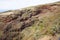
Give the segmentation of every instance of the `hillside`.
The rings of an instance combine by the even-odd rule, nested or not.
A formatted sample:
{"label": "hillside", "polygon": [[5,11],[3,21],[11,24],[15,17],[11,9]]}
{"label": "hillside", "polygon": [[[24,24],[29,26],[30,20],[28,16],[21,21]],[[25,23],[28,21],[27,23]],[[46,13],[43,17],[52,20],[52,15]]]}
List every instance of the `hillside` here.
{"label": "hillside", "polygon": [[0,15],[0,40],[60,40],[60,2],[55,2],[57,3],[52,3],[48,4],[40,5],[30,7],[24,8],[22,10],[18,9],[20,10],[12,10],[4,12],[3,11]]}

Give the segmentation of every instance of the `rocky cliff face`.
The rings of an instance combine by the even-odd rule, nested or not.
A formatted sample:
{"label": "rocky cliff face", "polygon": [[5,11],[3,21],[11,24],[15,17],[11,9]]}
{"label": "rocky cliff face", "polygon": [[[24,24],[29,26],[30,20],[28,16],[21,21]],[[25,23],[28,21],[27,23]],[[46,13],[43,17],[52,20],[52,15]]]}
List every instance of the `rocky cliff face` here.
{"label": "rocky cliff face", "polygon": [[60,40],[60,2],[57,2],[57,3],[42,5],[40,5],[31,7],[25,8],[21,10],[17,10],[7,11],[0,14],[0,40]]}

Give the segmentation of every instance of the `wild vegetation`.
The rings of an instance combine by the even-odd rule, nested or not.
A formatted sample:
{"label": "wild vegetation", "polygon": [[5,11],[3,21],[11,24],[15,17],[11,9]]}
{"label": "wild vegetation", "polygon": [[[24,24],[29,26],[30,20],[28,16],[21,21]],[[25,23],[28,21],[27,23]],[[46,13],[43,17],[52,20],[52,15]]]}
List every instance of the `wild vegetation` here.
{"label": "wild vegetation", "polygon": [[[60,38],[60,2],[57,2],[55,3],[43,5],[40,5],[26,8],[24,8],[21,10],[15,10],[11,11],[11,10],[3,13],[1,14],[0,15],[0,40],[59,40]],[[8,14],[9,15],[6,14],[7,12]]]}

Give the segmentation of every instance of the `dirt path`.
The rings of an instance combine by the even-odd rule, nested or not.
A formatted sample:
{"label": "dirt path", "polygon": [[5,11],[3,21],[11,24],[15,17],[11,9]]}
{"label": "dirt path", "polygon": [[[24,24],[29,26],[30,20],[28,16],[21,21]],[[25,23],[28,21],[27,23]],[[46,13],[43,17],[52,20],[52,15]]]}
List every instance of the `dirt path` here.
{"label": "dirt path", "polygon": [[45,36],[42,38],[38,40],[49,40],[53,37],[49,36]]}
{"label": "dirt path", "polygon": [[0,15],[9,15],[14,13],[12,12],[8,12],[4,13],[1,13]]}

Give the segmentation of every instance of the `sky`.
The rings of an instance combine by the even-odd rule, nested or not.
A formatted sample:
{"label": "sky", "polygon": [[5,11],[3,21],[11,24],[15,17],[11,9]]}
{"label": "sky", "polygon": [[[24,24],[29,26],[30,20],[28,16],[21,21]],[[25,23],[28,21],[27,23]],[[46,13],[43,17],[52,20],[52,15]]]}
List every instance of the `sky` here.
{"label": "sky", "polygon": [[55,1],[60,1],[58,0],[0,0],[0,11],[11,10],[13,10],[22,8],[31,6],[43,4],[57,2]]}

